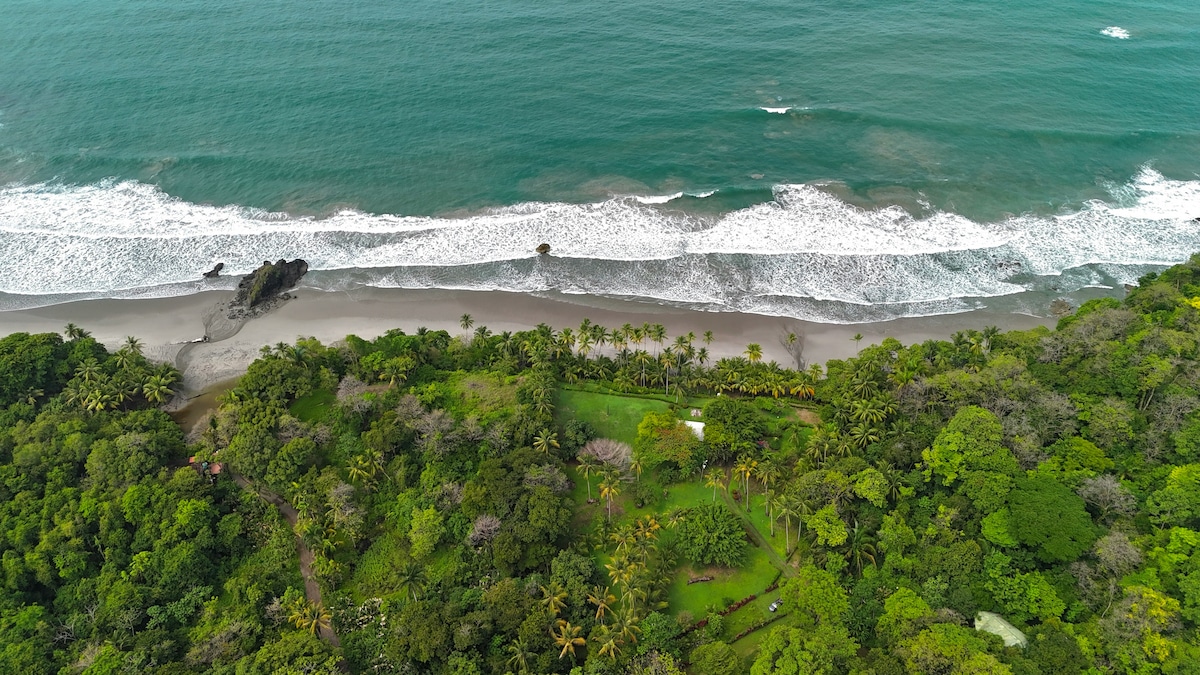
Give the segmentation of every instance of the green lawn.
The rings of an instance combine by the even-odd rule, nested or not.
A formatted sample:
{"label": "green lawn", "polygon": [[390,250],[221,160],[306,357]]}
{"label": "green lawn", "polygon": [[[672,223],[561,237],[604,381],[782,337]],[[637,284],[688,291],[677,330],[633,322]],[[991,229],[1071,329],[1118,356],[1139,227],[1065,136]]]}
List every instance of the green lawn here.
{"label": "green lawn", "polygon": [[667,412],[670,407],[665,401],[622,396],[598,392],[582,391],[564,388],[559,390],[556,407],[560,424],[575,419],[585,421],[592,425],[600,436],[632,444],[636,438],[638,425],[647,412]]}
{"label": "green lawn", "polygon": [[516,392],[517,386],[510,378],[503,378],[492,374],[472,372],[464,373],[459,372],[451,376],[448,381],[458,392],[464,410],[484,418],[511,411],[517,404]]}
{"label": "green lawn", "polygon": [[[775,616],[768,608],[771,603],[781,595],[778,590],[763,594],[762,589],[758,589],[759,597],[738,610],[725,617],[724,626],[724,641],[731,642],[733,638],[744,630],[757,623]],[[750,640],[750,635],[743,639]]]}
{"label": "green lawn", "polygon": [[[794,618],[789,615],[731,644],[735,651],[743,660],[745,671],[749,671],[760,642],[765,639],[776,628],[794,625]],[[730,638],[738,633],[734,632],[729,635]],[[776,591],[771,597],[778,596]]]}
{"label": "green lawn", "polygon": [[324,421],[336,401],[336,396],[334,392],[327,389],[318,389],[305,396],[300,398],[293,402],[289,410],[292,416],[305,422],[312,423]]}
{"label": "green lawn", "polygon": [[[773,536],[771,530],[771,523],[764,507],[764,494],[755,491],[761,489],[761,486],[751,485],[750,510],[748,514],[742,507],[744,500],[739,500],[734,510],[740,515],[747,516],[753,525],[781,556],[785,555],[784,521],[780,519],[775,523]],[[788,542],[793,549],[796,547],[796,533],[797,523],[794,517],[790,525],[790,533]]]}
{"label": "green lawn", "polygon": [[[736,569],[717,568],[695,569],[687,565],[682,566],[668,591],[668,599],[671,612],[690,611],[696,620],[703,619],[710,607],[720,609],[751,594],[762,592],[776,575],[777,571],[764,551],[747,542],[747,554],[744,565]],[[713,581],[691,584],[686,583],[692,576],[715,576]],[[743,612],[737,611],[726,618],[727,623]]]}

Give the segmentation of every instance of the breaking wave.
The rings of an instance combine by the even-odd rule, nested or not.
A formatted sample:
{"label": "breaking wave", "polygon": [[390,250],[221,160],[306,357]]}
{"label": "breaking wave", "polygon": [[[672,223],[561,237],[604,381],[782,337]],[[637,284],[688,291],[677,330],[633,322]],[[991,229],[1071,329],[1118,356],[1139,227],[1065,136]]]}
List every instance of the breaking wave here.
{"label": "breaking wave", "polygon": [[[717,216],[702,216],[659,205],[683,196],[616,198],[592,204],[526,203],[456,218],[378,215],[346,210],[322,218],[300,217],[233,206],[219,207],[185,202],[139,181],[107,182],[89,186],[11,185],[0,189],[0,286],[0,307],[37,306],[80,297],[146,297],[190,293],[213,287],[196,279],[219,260],[230,274],[245,274],[266,259],[304,257],[313,271],[307,283],[328,289],[359,285],[567,293],[643,299],[715,310],[738,310],[825,321],[848,322],[969,310],[985,299],[1030,292],[1060,293],[1130,282],[1148,269],[1184,260],[1200,247],[1200,181],[1174,181],[1146,167],[1129,184],[1112,187],[1112,198],[1060,216],[1024,215],[986,224],[945,211],[917,218],[897,206],[870,210],[852,206],[814,185],[777,185],[773,200]],[[552,246],[552,256],[538,256],[533,249],[544,241]]]}

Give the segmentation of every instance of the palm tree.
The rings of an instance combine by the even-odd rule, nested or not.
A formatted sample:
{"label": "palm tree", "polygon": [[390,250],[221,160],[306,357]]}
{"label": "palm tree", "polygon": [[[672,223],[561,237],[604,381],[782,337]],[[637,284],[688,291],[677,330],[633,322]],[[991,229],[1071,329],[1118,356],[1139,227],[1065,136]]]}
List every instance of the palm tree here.
{"label": "palm tree", "polygon": [[587,359],[590,355],[594,341],[592,334],[590,332],[580,334],[577,340],[577,349],[580,355]]}
{"label": "palm tree", "polygon": [[[778,465],[773,461],[769,459],[764,459],[758,465],[755,472],[757,478],[763,486],[765,491],[777,482],[781,475],[781,471]],[[771,507],[769,500],[764,500],[764,506],[769,513]]]}
{"label": "palm tree", "polygon": [[879,430],[872,426],[866,423],[860,423],[851,427],[849,437],[853,445],[860,449],[864,449],[873,443],[878,443],[881,437]]}
{"label": "palm tree", "polygon": [[640,475],[642,474],[644,467],[643,460],[636,455],[631,459],[629,467],[635,472],[636,480],[640,483]]}
{"label": "palm tree", "polygon": [[588,502],[590,503],[592,499],[590,495],[590,476],[594,473],[601,471],[602,464],[594,455],[587,454],[585,455],[580,455],[578,461],[578,472],[584,476],[587,486]]}
{"label": "palm tree", "polygon": [[64,332],[69,340],[73,341],[85,338],[90,336],[90,333],[73,323],[68,323],[65,328]]}
{"label": "palm tree", "polygon": [[133,336],[126,336],[123,348],[128,351],[139,356],[143,354],[143,343],[137,338]]}
{"label": "palm tree", "polygon": [[92,390],[85,400],[85,408],[94,413],[103,411],[111,407],[113,400],[112,396],[107,390],[100,388]]}
{"label": "palm tree", "polygon": [[666,328],[661,324],[654,324],[648,328],[647,334],[652,341],[655,342],[660,350],[666,337]]}
{"label": "palm tree", "polygon": [[124,370],[130,367],[133,363],[134,355],[132,352],[124,348],[123,348],[114,353],[114,360],[119,370]]}
{"label": "palm tree", "polygon": [[636,619],[631,610],[627,610],[618,614],[612,628],[614,633],[618,634],[623,642],[633,644],[637,644],[637,634],[642,631],[637,625]]}
{"label": "palm tree", "polygon": [[556,645],[562,647],[559,659],[564,658],[569,652],[574,660],[575,656],[575,647],[586,645],[586,640],[579,636],[581,632],[581,627],[572,625],[568,622],[564,620],[560,620],[557,625],[557,633],[552,629],[551,635]]}
{"label": "palm tree", "polygon": [[670,383],[669,376],[671,369],[676,369],[677,373],[683,362],[683,355],[674,351],[669,346],[661,355],[660,360],[663,367],[666,378],[665,382],[666,388],[665,393],[669,394]]}
{"label": "palm tree", "polygon": [[147,401],[156,405],[160,405],[166,401],[172,394],[171,387],[163,380],[161,376],[155,375],[147,378],[142,388],[142,392]]}
{"label": "palm tree", "polygon": [[491,335],[491,331],[485,326],[480,326],[475,329],[474,340],[479,341],[483,341],[488,339]]}
{"label": "palm tree", "polygon": [[864,337],[861,333],[857,333],[850,339],[856,343],[856,348]]}
{"label": "palm tree", "polygon": [[761,345],[756,343],[749,343],[744,353],[751,364],[759,362],[762,358],[763,354]]}
{"label": "palm tree", "polygon": [[461,328],[465,331],[469,330],[473,326],[475,322],[472,316],[468,313],[463,313],[460,318],[460,324]]}
{"label": "palm tree", "polygon": [[596,610],[595,619],[603,625],[605,615],[611,612],[612,605],[618,600],[611,592],[609,587],[601,588],[596,584],[587,598],[588,602],[596,606]]}
{"label": "palm tree", "polygon": [[847,550],[845,554],[847,561],[855,566],[858,576],[862,576],[863,563],[866,559],[872,566],[876,566],[876,559],[877,551],[871,540],[870,536],[859,524],[856,519],[847,541]]}
{"label": "palm tree", "polygon": [[86,382],[92,382],[99,378],[101,373],[97,359],[89,357],[78,366],[75,372],[76,377]]}
{"label": "palm tree", "polygon": [[163,383],[169,386],[180,380],[181,374],[173,365],[167,364],[162,364],[157,370],[157,375]]}
{"label": "palm tree", "polygon": [[556,433],[544,429],[541,433],[534,438],[534,448],[539,451],[548,456],[552,447],[556,449],[560,447]]}
{"label": "palm tree", "polygon": [[749,479],[755,472],[758,465],[758,462],[748,455],[742,455],[738,460],[734,468],[735,475],[740,477],[744,480],[745,498],[745,507],[748,512],[749,483]]}
{"label": "palm tree", "polygon": [[648,516],[644,518],[639,517],[636,522],[635,534],[641,539],[647,541],[657,539],[661,526],[654,516]]}
{"label": "palm tree", "polygon": [[620,484],[618,479],[614,478],[610,478],[600,483],[599,488],[601,498],[605,499],[607,503],[608,520],[611,522],[611,510],[613,501],[620,493]]}
{"label": "palm tree", "polygon": [[785,556],[790,548],[790,541],[789,536],[791,519],[798,515],[795,505],[794,499],[784,494],[775,497],[775,502],[772,509],[776,518],[782,517],[785,521]]}
{"label": "palm tree", "polygon": [[364,485],[373,478],[375,470],[375,465],[369,458],[361,454],[352,457],[349,463],[348,472],[351,481]]}
{"label": "palm tree", "polygon": [[114,381],[110,381],[110,393],[115,404],[116,405],[124,406],[139,390],[137,383],[131,380],[126,375],[122,374],[119,378],[114,378]]}
{"label": "palm tree", "polygon": [[680,508],[674,508],[666,514],[666,527],[669,529],[675,529],[678,525],[686,520],[686,512]]}
{"label": "palm tree", "polygon": [[543,594],[541,602],[554,616],[558,616],[566,606],[567,591],[562,586],[559,582],[551,582],[550,586],[541,586],[540,589]]}
{"label": "palm tree", "polygon": [[621,554],[625,553],[631,545],[637,541],[636,533],[632,525],[626,524],[615,529],[609,536],[609,540],[615,544],[615,552]]}
{"label": "palm tree", "polygon": [[705,474],[705,486],[713,488],[713,501],[715,504],[715,498],[718,488],[725,489],[726,485],[726,475],[724,471],[714,467]]}
{"label": "palm tree", "polygon": [[410,561],[399,567],[396,571],[396,582],[400,589],[406,591],[413,601],[417,600],[423,588],[423,571],[422,567],[414,562]]}
{"label": "palm tree", "polygon": [[633,577],[637,564],[631,561],[624,554],[620,554],[613,557],[613,560],[609,563],[605,564],[605,568],[608,572],[611,581],[624,587],[628,584]]}
{"label": "palm tree", "polygon": [[332,617],[329,611],[320,603],[315,603],[307,601],[302,601],[295,606],[290,614],[289,619],[296,627],[314,634],[323,628],[328,628]]}
{"label": "palm tree", "polygon": [[507,646],[506,650],[511,656],[506,662],[509,667],[514,667],[519,675],[528,675],[529,671],[528,666],[528,661],[537,655],[530,651],[524,639],[519,636]]}
{"label": "palm tree", "polygon": [[598,654],[602,656],[607,654],[614,663],[621,652],[621,646],[622,642],[617,634],[607,626],[602,625],[593,633],[592,640],[600,646]]}
{"label": "palm tree", "polygon": [[645,387],[646,375],[645,373],[647,364],[654,362],[654,360],[648,352],[638,349],[634,354],[634,360],[640,367],[640,385]]}
{"label": "palm tree", "polygon": [[702,336],[702,340],[706,346],[710,346],[714,340],[714,336],[712,330],[705,330]]}

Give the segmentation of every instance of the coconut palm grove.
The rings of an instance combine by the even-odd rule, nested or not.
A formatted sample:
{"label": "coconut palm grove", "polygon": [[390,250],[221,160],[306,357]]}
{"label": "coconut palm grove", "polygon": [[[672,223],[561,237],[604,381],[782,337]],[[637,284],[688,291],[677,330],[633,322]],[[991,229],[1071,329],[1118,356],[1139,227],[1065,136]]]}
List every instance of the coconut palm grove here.
{"label": "coconut palm grove", "polygon": [[179,370],[147,360],[136,337],[112,352],[74,324],[60,334],[12,334],[0,346],[0,673],[189,673],[672,674],[1041,675],[1200,674],[1200,257],[1144,279],[1123,299],[1091,300],[1050,328],[1011,333],[990,328],[908,346],[890,339],[828,364],[805,364],[802,334],[780,335],[791,363],[764,362],[762,345],[750,344],[739,357],[709,358],[710,334],[670,335],[660,324],[548,326],[498,335],[464,315],[461,334],[422,330],[323,344],[308,338],[272,346],[196,420],[162,411],[182,385]]}

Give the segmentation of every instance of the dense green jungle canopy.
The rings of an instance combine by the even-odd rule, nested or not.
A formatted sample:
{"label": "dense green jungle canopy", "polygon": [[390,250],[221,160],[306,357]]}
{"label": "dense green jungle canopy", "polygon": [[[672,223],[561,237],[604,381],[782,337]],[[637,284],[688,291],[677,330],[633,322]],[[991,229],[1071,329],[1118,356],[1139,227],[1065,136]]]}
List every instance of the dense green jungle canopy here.
{"label": "dense green jungle canopy", "polygon": [[[908,347],[892,339],[822,368],[763,363],[758,344],[739,357],[708,363],[707,336],[667,336],[662,326],[550,328],[497,336],[463,316],[464,335],[425,331],[323,345],[311,339],[270,347],[190,434],[159,409],[179,382],[175,369],[148,363],[134,339],[112,354],[76,326],[61,335],[9,335],[0,349],[0,673],[624,673],[965,674],[1200,673],[1200,257],[1144,280],[1125,300],[1090,301],[1052,330],[968,332]],[[974,628],[979,612],[995,612],[1012,624],[1003,637]],[[703,442],[682,421],[705,422]]]}

